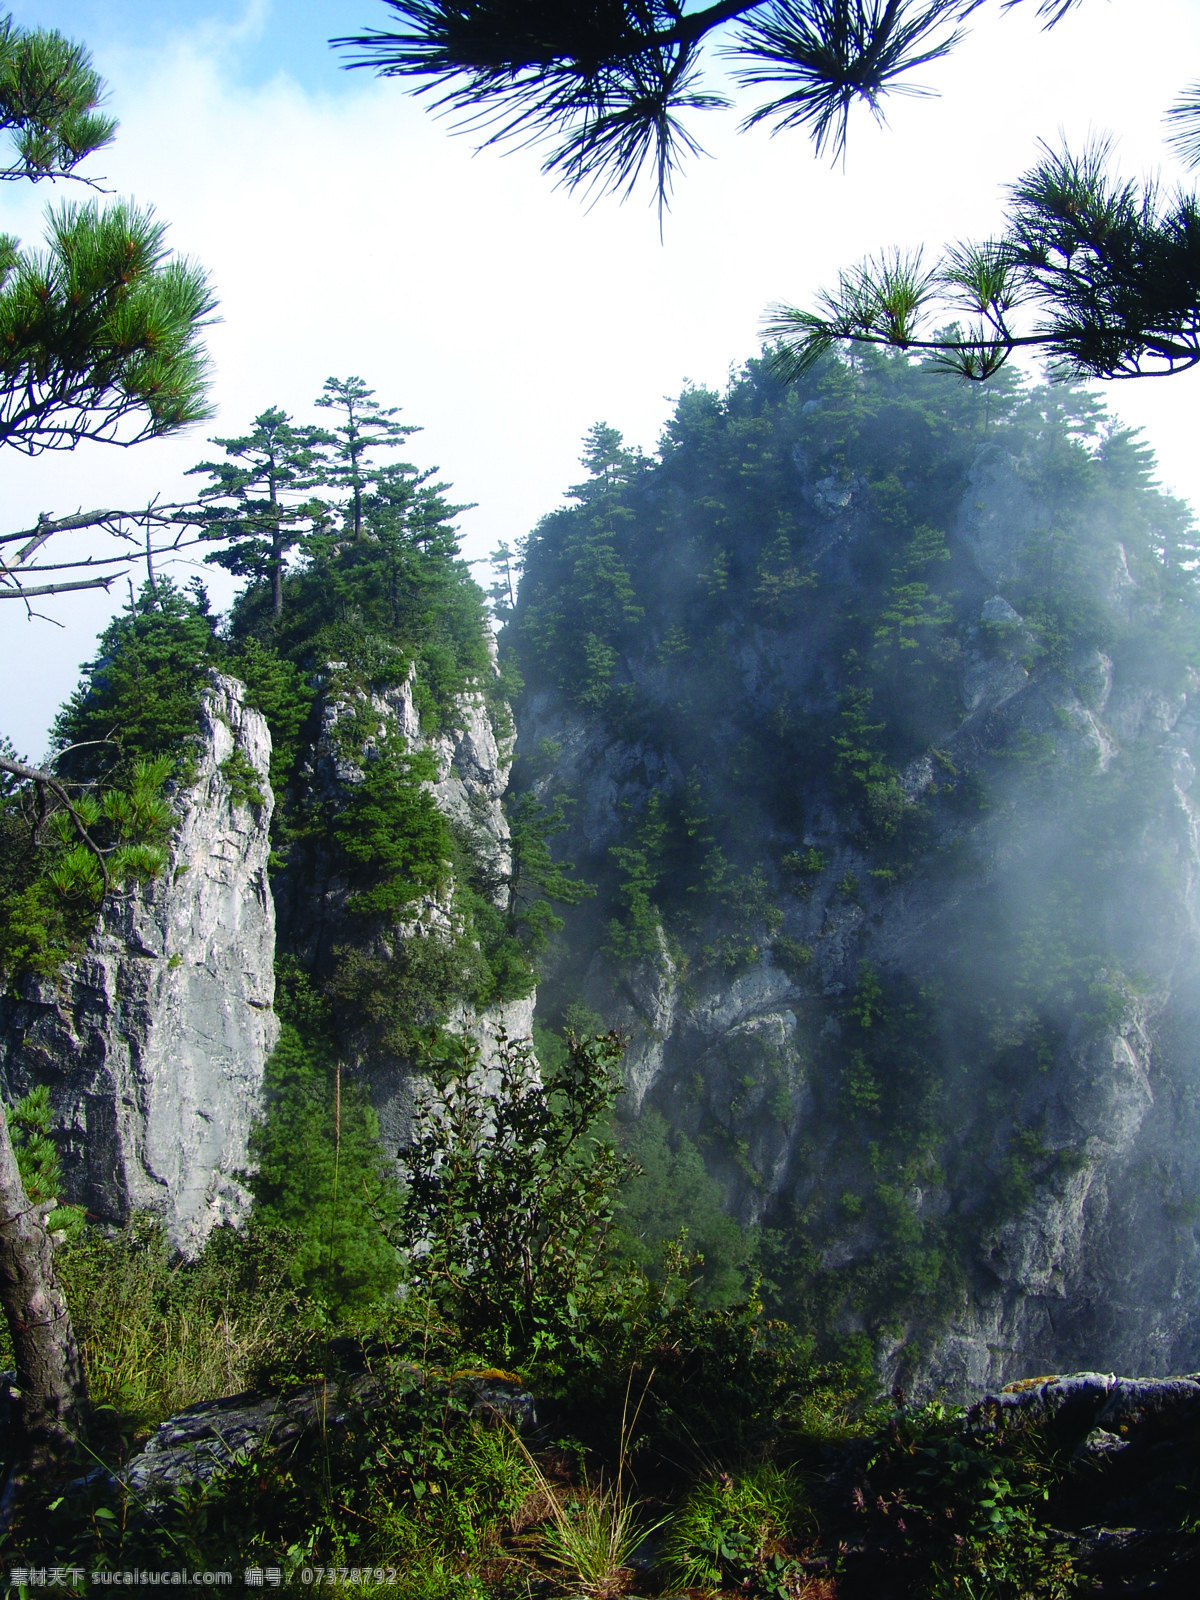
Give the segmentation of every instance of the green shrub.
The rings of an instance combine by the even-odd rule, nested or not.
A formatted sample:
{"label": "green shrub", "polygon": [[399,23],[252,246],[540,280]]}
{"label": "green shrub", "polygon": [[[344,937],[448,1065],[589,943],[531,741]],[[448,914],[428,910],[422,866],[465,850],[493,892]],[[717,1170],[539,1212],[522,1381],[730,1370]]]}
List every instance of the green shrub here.
{"label": "green shrub", "polygon": [[901,1549],[916,1591],[945,1597],[956,1594],[1036,1595],[1039,1600],[1064,1600],[1079,1584],[1066,1545],[1045,1517],[1048,1495],[1069,1469],[1053,1433],[1039,1419],[999,1435],[971,1427],[961,1411],[933,1404],[919,1408],[900,1408],[870,1444],[852,1501],[861,1536],[889,1539]]}
{"label": "green shrub", "polygon": [[282,792],[290,778],[301,746],[301,735],[316,695],[298,668],[259,639],[252,636],[239,641],[236,650],[226,664],[226,669],[245,684],[244,702],[264,715],[272,738],[270,780],[273,790]]}
{"label": "green shrub", "polygon": [[663,1560],[674,1579],[684,1588],[751,1588],[758,1594],[785,1596],[790,1592],[787,1581],[796,1568],[787,1558],[804,1538],[815,1533],[816,1521],[799,1475],[770,1461],[735,1473],[721,1473],[693,1487],[671,1520]]}
{"label": "green shrub", "polygon": [[813,960],[813,951],[810,945],[786,935],[777,935],[771,943],[771,954],[777,965],[794,981],[798,981],[805,975]]}
{"label": "green shrub", "polygon": [[634,1263],[651,1278],[658,1278],[663,1246],[669,1240],[684,1239],[700,1279],[695,1296],[701,1305],[730,1305],[745,1298],[755,1242],[724,1209],[725,1191],[709,1174],[700,1153],[684,1133],[669,1128],[662,1116],[645,1109],[635,1121],[619,1131],[621,1146],[638,1168],[622,1188],[617,1210],[618,1228],[612,1248],[620,1259]]}
{"label": "green shrub", "polygon": [[586,1039],[569,1038],[566,1061],[552,1078],[540,1076],[529,1044],[501,1040],[496,1065],[480,1071],[476,1052],[464,1043],[457,1057],[429,1064],[430,1090],[400,1160],[405,1188],[395,1239],[408,1256],[411,1289],[429,1297],[470,1342],[482,1341],[506,1363],[577,1347],[604,1288],[606,1250],[614,1224],[616,1192],[629,1167],[602,1134],[621,1083],[614,1069],[624,1047],[615,1033]]}
{"label": "green shrub", "polygon": [[7,880],[8,893],[0,898],[0,976],[29,971],[52,975],[80,948],[93,926],[107,885],[110,890],[157,877],[164,869],[174,813],[165,788],[177,759],[169,754],[152,758],[139,758],[117,769],[117,776],[104,785],[63,785],[70,798],[70,808],[51,792],[46,816],[33,785],[25,784],[0,797],[0,879]]}
{"label": "green shrub", "polygon": [[259,808],[266,804],[266,797],[261,790],[259,774],[240,747],[235,747],[233,751],[220,765],[220,770],[230,787],[230,802],[233,807],[244,806]]}
{"label": "green shrub", "polygon": [[432,757],[426,754],[409,756],[389,743],[369,754],[362,781],[354,784],[331,818],[330,834],[346,863],[351,885],[347,908],[357,916],[397,919],[421,896],[435,896],[447,881],[453,849],[448,822],[435,803],[427,783],[434,775]]}
{"label": "green shrub", "polygon": [[56,720],[53,736],[58,749],[50,764],[71,803],[50,790],[43,798],[33,784],[7,779],[0,789],[0,977],[12,978],[26,971],[52,977],[80,949],[91,931],[105,891],[157,877],[165,867],[173,817],[168,787],[191,776],[203,687],[221,649],[201,586],[183,594],[165,580],[147,587],[99,636],[99,658]]}
{"label": "green shrub", "polygon": [[286,1229],[292,1240],[289,1268],[292,1281],[301,1286],[335,1318],[373,1303],[393,1292],[401,1277],[401,1260],[385,1235],[396,1215],[398,1192],[378,1142],[378,1123],[360,1087],[331,1063],[319,1044],[307,1045],[293,1026],[286,1024],[265,1071],[265,1111],[250,1136],[250,1153],[257,1169],[246,1179],[256,1202],[256,1216],[265,1226]]}

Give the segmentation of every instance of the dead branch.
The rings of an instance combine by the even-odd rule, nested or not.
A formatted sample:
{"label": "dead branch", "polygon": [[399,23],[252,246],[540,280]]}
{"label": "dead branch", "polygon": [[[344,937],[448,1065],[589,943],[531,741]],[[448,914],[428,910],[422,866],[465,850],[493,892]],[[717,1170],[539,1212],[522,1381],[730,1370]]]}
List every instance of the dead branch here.
{"label": "dead branch", "polygon": [[[34,597],[87,589],[108,588],[113,576],[99,576],[30,586],[26,581],[28,574],[64,571],[88,571],[100,566],[127,568],[139,560],[146,560],[151,573],[155,556],[174,555],[203,541],[184,537],[188,531],[212,521],[211,512],[197,502],[153,503],[136,511],[109,508],[75,513],[54,519],[42,513],[34,527],[0,535],[0,546],[19,545],[14,557],[8,560],[0,555],[0,597],[26,601]],[[90,555],[73,561],[33,563],[32,558],[57,534],[95,529],[133,546],[128,553],[105,558]],[[155,543],[156,533],[162,542]]]}

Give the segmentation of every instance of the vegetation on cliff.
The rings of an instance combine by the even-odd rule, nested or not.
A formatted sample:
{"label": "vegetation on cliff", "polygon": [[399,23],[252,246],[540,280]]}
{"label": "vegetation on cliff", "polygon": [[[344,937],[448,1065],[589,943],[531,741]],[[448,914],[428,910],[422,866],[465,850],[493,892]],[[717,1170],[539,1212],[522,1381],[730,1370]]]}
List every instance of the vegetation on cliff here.
{"label": "vegetation on cliff", "polygon": [[[867,1341],[914,1369],[965,1301],[970,1264],[1038,1191],[1067,1184],[1086,1158],[1049,1102],[1069,1059],[1135,1018],[1148,972],[1178,959],[1176,913],[1160,892],[1181,849],[1174,745],[1164,722],[1200,666],[1196,536],[1186,509],[1155,487],[1150,453],[1083,391],[1000,375],[986,390],[949,382],[932,363],[872,355],[826,362],[789,388],[754,361],[720,395],[696,388],[683,393],[653,459],[626,448],[613,428],[594,427],[585,444],[586,480],[530,534],[501,646],[525,678],[516,784],[579,819],[564,844],[600,889],[550,954],[539,1007],[548,1024],[582,1001],[603,1010],[634,971],[645,1015],[671,995],[683,1015],[766,972],[795,1024],[790,1034],[744,1028],[715,1045],[699,1020],[657,1078],[646,1108],[702,1153],[724,1206],[758,1222],[740,1255],[759,1262],[771,1306],[814,1335]],[[900,917],[911,899],[931,921],[922,935]],[[601,763],[614,798],[590,780]]]}
{"label": "vegetation on cliff", "polygon": [[[552,860],[545,840],[561,821],[528,802],[514,814],[511,864],[473,817],[449,816],[431,792],[467,716],[490,723],[502,747],[510,735],[505,689],[493,666],[481,593],[460,558],[451,522],[457,511],[432,473],[393,458],[409,434],[357,379],[330,381],[321,400],[333,427],[296,429],[282,411],[265,412],[250,435],[224,441],[229,463],[206,462],[213,556],[249,578],[228,619],[213,615],[197,579],[183,592],[149,566],[144,587],[104,631],[82,681],[55,724],[56,770],[73,797],[73,812],[44,817],[45,798],[31,781],[4,780],[0,970],[18,988],[28,973],[52,976],[83,948],[105,893],[161,873],[173,815],[172,796],[192,781],[202,693],[213,669],[239,678],[273,733],[273,887],[290,916],[282,918],[280,1006],[290,1029],[270,1069],[257,1191],[261,1211],[303,1233],[294,1270],[333,1305],[376,1296],[397,1279],[397,1259],[370,1216],[388,1192],[368,1151],[374,1126],[353,1068],[383,1055],[413,1062],[453,1014],[530,993],[534,956],[557,921],[546,895],[571,901],[582,892]],[[236,803],[261,804],[254,772],[225,770]],[[343,1178],[339,1216],[328,1216],[327,1178],[337,1162]],[[78,818],[91,829],[87,844],[75,835]]]}
{"label": "vegetation on cliff", "polygon": [[[622,1164],[602,1130],[614,1097],[617,1040],[570,1038],[565,1072],[541,1085],[520,1048],[507,1051],[499,1083],[471,1094],[471,1057],[439,1081],[408,1159],[409,1193],[388,1227],[409,1252],[405,1295],[360,1296],[361,1280],[297,1281],[288,1234],[261,1216],[244,1235],[219,1229],[195,1264],[172,1263],[156,1230],[141,1222],[112,1238],[89,1233],[60,1258],[97,1405],[83,1472],[42,1513],[18,1521],[6,1540],[11,1566],[57,1561],[97,1573],[175,1561],[192,1569],[276,1572],[289,1585],[334,1572],[364,1592],[413,1600],[493,1600],[516,1595],[752,1595],[761,1600],[989,1594],[995,1600],[1056,1600],[1127,1576],[1182,1583],[1194,1563],[1195,1383],[1115,1386],[1095,1376],[968,1409],[874,1399],[870,1373],[823,1363],[754,1297],[718,1310],[697,1302],[697,1263],[674,1246],[656,1283],[609,1251]],[[151,1490],[151,1459],[130,1449],[165,1413],[246,1387],[285,1391],[287,1428],[226,1437],[217,1470],[191,1466]],[[216,1430],[242,1430],[258,1399],[236,1396],[212,1413]],[[326,1311],[339,1290],[346,1318],[330,1341]],[[305,1427],[304,1395],[319,1399]]]}

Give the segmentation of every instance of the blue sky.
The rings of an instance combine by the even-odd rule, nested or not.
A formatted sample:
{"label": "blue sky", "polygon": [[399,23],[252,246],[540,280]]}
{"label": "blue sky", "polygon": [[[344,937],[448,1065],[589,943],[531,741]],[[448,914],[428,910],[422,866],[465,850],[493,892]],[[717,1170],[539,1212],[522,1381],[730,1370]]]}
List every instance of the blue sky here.
{"label": "blue sky", "polygon": [[22,24],[52,28],[87,41],[98,55],[114,47],[160,50],[181,37],[225,36],[230,42],[224,66],[232,78],[248,87],[255,87],[283,72],[308,91],[326,94],[354,93],[353,75],[342,71],[326,40],[385,25],[390,12],[381,0],[238,0],[11,0],[12,15]]}
{"label": "blue sky", "polygon": [[[764,309],[775,301],[809,302],[842,268],[885,246],[939,248],[951,238],[988,236],[1000,226],[1006,187],[1038,157],[1038,140],[1114,131],[1121,171],[1177,179],[1163,144],[1163,111],[1200,69],[1200,7],[1195,0],[1087,0],[1048,36],[1039,32],[1033,0],[1005,13],[996,0],[976,14],[972,35],[950,58],[921,72],[939,98],[892,100],[886,129],[854,117],[845,168],[817,161],[802,136],[737,135],[737,109],[699,118],[696,130],[713,157],[689,164],[661,236],[649,195],[587,207],[542,178],[536,152],[476,154],[394,83],[340,70],[325,40],[388,21],[380,0],[16,0],[18,22],[51,24],[91,45],[121,130],[91,169],[169,222],[171,244],[207,267],[220,300],[221,321],[209,331],[214,419],[184,436],[125,451],[96,446],[33,461],[0,458],[6,528],[93,505],[136,505],[195,487],[185,470],[213,453],[205,436],[237,433],[270,404],[305,420],[326,376],[358,374],[423,430],[412,438],[411,459],[439,467],[459,500],[478,504],[460,523],[470,559],[528,531],[577,478],[580,439],[600,419],[650,449],[686,379],[721,387],[731,367],[757,352]],[[120,594],[62,597],[46,622],[5,615],[0,630],[0,728],[33,756]],[[1200,372],[1164,381],[1106,386],[1109,403],[1155,445],[1166,485],[1200,505]],[[49,194],[10,183],[0,195],[0,228],[36,243]],[[215,603],[228,604],[225,576],[207,568]]]}

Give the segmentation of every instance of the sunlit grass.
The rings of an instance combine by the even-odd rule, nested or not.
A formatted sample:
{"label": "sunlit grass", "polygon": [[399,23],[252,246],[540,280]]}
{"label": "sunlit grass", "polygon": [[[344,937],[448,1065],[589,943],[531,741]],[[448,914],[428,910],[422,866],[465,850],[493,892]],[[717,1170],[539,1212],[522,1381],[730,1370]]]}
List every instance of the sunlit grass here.
{"label": "sunlit grass", "polygon": [[271,1239],[221,1238],[193,1266],[172,1258],[161,1230],[149,1219],[141,1218],[109,1239],[95,1233],[63,1250],[55,1263],[67,1293],[93,1407],[119,1414],[124,1432],[140,1432],[198,1402],[239,1392],[252,1385],[255,1372],[285,1335],[295,1337],[295,1321],[283,1315],[291,1295]]}
{"label": "sunlit grass", "polygon": [[646,1521],[639,1504],[626,1498],[619,1475],[609,1482],[588,1483],[565,1488],[552,1484],[533,1463],[546,1503],[547,1517],[533,1544],[549,1569],[574,1593],[585,1595],[590,1600],[612,1600],[627,1588],[629,1558],[650,1532],[662,1523]]}
{"label": "sunlit grass", "polygon": [[650,1374],[633,1414],[629,1415],[631,1372],[622,1415],[615,1473],[607,1480],[602,1476],[592,1483],[585,1470],[578,1485],[564,1486],[551,1482],[533,1456],[520,1444],[538,1491],[544,1520],[532,1544],[552,1574],[572,1592],[590,1600],[611,1600],[626,1590],[630,1576],[628,1561],[638,1546],[667,1520],[647,1521],[641,1506],[625,1494],[626,1457],[630,1439],[654,1375]]}

